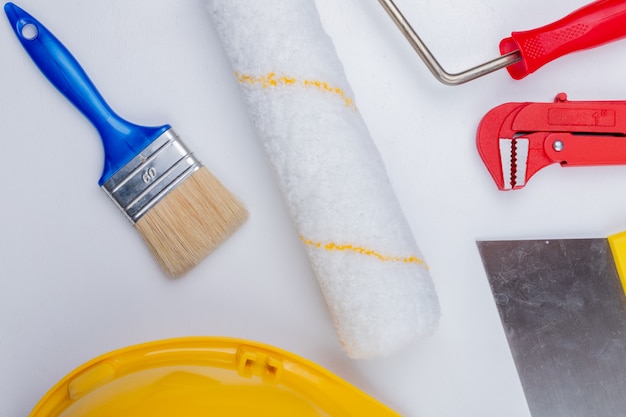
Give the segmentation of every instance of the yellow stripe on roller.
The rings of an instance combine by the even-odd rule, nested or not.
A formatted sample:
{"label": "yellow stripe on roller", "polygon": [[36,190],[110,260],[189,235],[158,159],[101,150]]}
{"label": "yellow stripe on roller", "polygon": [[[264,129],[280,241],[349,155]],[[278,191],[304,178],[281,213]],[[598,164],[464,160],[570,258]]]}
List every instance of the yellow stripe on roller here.
{"label": "yellow stripe on roller", "polygon": [[384,262],[394,262],[412,264],[418,264],[427,268],[425,261],[415,256],[404,257],[385,255],[370,249],[350,244],[339,244],[332,242],[317,242],[306,238],[300,235],[301,240],[305,245],[331,252],[335,251],[342,252],[353,252],[362,255],[376,258]]}
{"label": "yellow stripe on roller", "polygon": [[257,76],[242,74],[235,72],[235,76],[238,82],[242,84],[259,85],[265,88],[284,86],[299,85],[308,88],[314,88],[324,92],[332,93],[340,97],[343,101],[346,107],[352,107],[356,109],[353,99],[347,96],[344,90],[340,88],[332,86],[326,82],[318,80],[311,80],[307,79],[299,80],[293,77],[285,76],[277,76],[273,71],[265,75]]}

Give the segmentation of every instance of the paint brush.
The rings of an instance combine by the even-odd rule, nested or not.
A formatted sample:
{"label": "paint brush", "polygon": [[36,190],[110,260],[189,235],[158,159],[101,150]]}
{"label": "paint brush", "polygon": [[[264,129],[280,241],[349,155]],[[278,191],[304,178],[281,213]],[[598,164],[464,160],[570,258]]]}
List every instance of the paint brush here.
{"label": "paint brush", "polygon": [[201,163],[185,145],[169,125],[150,127],[136,125],[121,118],[107,104],[76,60],[57,38],[33,17],[13,3],[6,3],[4,9],[16,35],[24,48],[42,72],[56,88],[86,116],[99,132],[104,148],[104,171],[98,183],[137,229],[165,273],[172,278],[182,276],[203,259],[247,220],[247,209]]}

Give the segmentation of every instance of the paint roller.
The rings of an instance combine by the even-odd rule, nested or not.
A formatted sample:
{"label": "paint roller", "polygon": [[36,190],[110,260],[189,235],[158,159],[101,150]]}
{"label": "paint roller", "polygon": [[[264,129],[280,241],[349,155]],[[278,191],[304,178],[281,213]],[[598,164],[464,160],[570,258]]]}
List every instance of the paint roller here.
{"label": "paint roller", "polygon": [[206,0],[206,4],[238,81],[259,139],[266,153],[329,309],[340,341],[347,354],[353,358],[368,358],[389,355],[404,348],[418,338],[432,333],[438,325],[440,310],[433,281],[392,188],[383,162],[356,106],[353,93],[331,40],[324,31],[314,0]]}

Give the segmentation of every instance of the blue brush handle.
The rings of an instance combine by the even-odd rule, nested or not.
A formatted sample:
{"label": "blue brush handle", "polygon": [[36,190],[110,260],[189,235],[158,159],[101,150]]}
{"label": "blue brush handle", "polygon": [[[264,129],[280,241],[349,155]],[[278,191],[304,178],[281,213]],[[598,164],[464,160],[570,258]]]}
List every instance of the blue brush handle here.
{"label": "blue brush handle", "polygon": [[101,137],[104,148],[104,170],[99,182],[100,186],[107,181],[116,171],[125,165],[171,126],[148,127],[136,125],[121,118],[109,107],[77,61],[58,39],[33,17],[11,2],[5,4],[4,9],[16,35],[25,49],[41,71],[58,90],[84,114],[97,129]]}

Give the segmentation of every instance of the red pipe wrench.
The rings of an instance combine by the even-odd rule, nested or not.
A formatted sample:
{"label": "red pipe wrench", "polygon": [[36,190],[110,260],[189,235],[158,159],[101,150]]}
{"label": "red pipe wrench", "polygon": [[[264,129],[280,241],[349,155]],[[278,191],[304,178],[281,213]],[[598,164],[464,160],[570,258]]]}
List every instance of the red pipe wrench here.
{"label": "red pipe wrench", "polygon": [[521,189],[535,173],[546,166],[557,163],[564,167],[626,164],[626,101],[568,101],[565,93],[559,93],[553,103],[507,103],[496,107],[487,113],[480,122],[477,133],[477,145],[480,156],[500,190]]}

